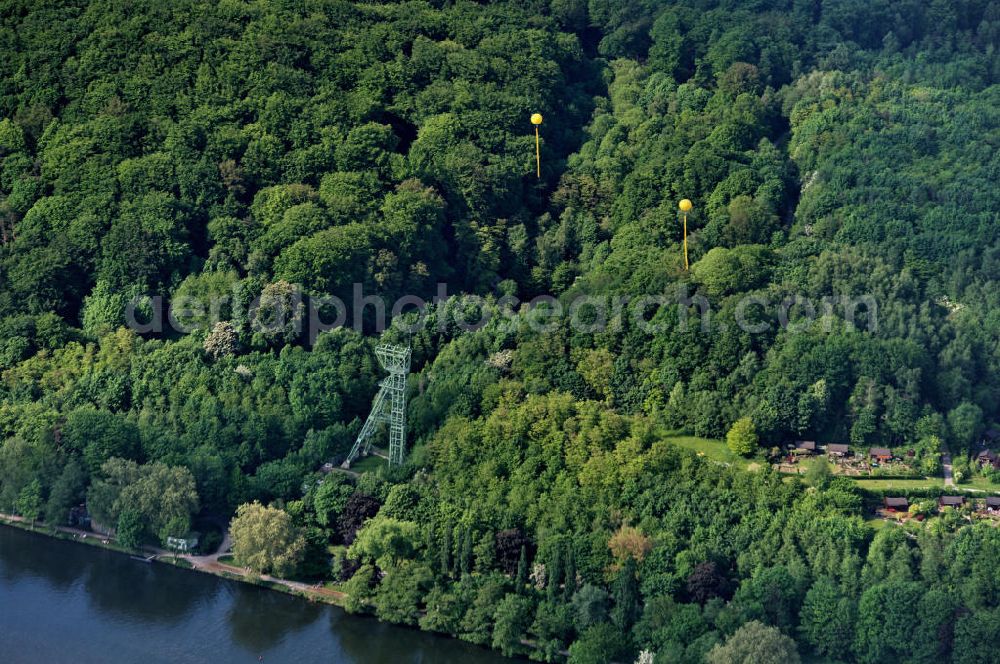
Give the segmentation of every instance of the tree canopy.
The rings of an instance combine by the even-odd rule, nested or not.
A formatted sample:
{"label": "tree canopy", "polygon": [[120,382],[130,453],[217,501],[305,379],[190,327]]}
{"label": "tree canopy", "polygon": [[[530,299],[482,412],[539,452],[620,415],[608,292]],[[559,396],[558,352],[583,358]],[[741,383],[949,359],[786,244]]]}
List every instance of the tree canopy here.
{"label": "tree canopy", "polygon": [[[1000,150],[1000,11],[991,0],[546,1],[109,2],[8,0],[0,14],[0,433],[0,510],[59,524],[81,503],[128,547],[185,534],[197,519],[229,520],[236,560],[256,571],[343,584],[348,609],[546,661],[740,662],[824,658],[839,661],[987,661],[996,655],[1000,542],[994,528],[916,504],[925,527],[875,529],[866,524],[874,497],[818,463],[803,481],[744,458],[799,439],[889,447],[932,475],[950,450],[958,479],[1000,477],[971,459],[1000,425]],[[383,377],[373,349],[382,342],[409,344],[407,462],[389,470],[370,458],[357,476],[330,470],[346,457]],[[410,305],[394,324],[379,330],[377,305],[354,306],[355,292]],[[721,460],[682,449],[691,436],[726,440]],[[333,296],[352,304],[342,329],[316,329],[339,315]],[[688,198],[686,271],[678,200]],[[535,171],[534,112],[540,113],[541,174]],[[456,298],[434,303],[440,283]]]}

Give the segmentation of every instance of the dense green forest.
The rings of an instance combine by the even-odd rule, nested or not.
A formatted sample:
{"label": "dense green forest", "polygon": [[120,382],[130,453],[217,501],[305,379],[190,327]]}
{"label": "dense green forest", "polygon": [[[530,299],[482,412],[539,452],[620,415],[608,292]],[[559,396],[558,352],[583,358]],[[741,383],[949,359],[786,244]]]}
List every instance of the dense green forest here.
{"label": "dense green forest", "polygon": [[[183,535],[197,522],[235,519],[236,555],[259,571],[334,583],[348,594],[348,608],[543,661],[742,662],[990,662],[1000,647],[1000,534],[950,511],[912,530],[866,523],[868,497],[850,480],[815,472],[805,482],[756,466],[722,465],[670,444],[670,433],[748,440],[750,454],[800,438],[913,450],[935,473],[942,444],[963,470],[1000,415],[1000,4],[994,0],[651,0],[171,1],[1,0],[0,33],[0,510],[58,523],[79,503],[131,545]],[[407,464],[353,475],[318,469],[347,455],[383,375],[372,350],[384,341],[412,346]],[[303,323],[325,296],[434,297],[440,283],[455,297],[401,317],[383,333],[365,310],[355,325],[315,334]],[[180,299],[202,305],[173,325],[128,327]],[[603,326],[545,314],[585,297]],[[677,200],[690,198],[690,270],[684,270]],[[638,321],[610,306],[618,298],[658,297]],[[541,112],[541,177],[536,177],[532,112]],[[547,306],[506,311],[504,302],[558,297]],[[287,326],[257,326],[266,311],[291,314]]]}

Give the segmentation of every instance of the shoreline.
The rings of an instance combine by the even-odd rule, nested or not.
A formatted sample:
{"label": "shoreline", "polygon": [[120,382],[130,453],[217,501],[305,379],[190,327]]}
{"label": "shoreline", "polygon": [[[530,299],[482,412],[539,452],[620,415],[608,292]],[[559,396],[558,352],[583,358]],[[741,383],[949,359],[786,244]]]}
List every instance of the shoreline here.
{"label": "shoreline", "polygon": [[148,562],[165,564],[176,568],[197,572],[280,592],[312,602],[319,602],[343,609],[346,595],[339,591],[266,575],[258,575],[247,572],[242,568],[218,562],[218,557],[225,554],[221,552],[208,556],[193,556],[189,554],[178,554],[152,547],[145,547],[140,551],[129,550],[115,544],[113,539],[100,534],[67,527],[53,526],[40,522],[31,523],[20,517],[0,512],[0,525],[14,528],[64,541],[87,545],[131,557],[142,557]]}

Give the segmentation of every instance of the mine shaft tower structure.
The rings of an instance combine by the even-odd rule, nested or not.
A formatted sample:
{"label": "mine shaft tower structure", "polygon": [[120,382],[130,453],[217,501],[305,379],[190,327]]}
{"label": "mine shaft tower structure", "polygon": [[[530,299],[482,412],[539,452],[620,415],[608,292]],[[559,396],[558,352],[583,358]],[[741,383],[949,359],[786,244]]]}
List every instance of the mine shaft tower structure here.
{"label": "mine shaft tower structure", "polygon": [[405,416],[406,402],[405,388],[411,362],[411,348],[396,346],[386,344],[376,347],[375,353],[380,363],[389,374],[380,384],[380,389],[373,401],[370,413],[350,452],[341,467],[347,469],[358,456],[366,456],[371,453],[373,436],[382,422],[389,425],[389,446],[388,461],[390,466],[401,465],[405,454],[406,426]]}

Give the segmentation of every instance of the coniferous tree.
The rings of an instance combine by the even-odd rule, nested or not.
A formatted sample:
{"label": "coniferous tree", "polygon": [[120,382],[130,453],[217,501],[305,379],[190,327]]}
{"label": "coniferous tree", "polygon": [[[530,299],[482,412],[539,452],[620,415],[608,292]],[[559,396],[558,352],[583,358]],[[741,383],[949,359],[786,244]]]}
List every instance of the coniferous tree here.
{"label": "coniferous tree", "polygon": [[439,556],[441,573],[444,577],[450,576],[452,571],[451,552],[451,536],[452,528],[446,525],[441,540],[441,547]]}
{"label": "coniferous tree", "polygon": [[552,557],[547,572],[547,596],[549,601],[554,601],[559,593],[560,583],[563,575],[560,550],[557,546],[553,551]]}
{"label": "coniferous tree", "polygon": [[635,622],[639,613],[639,594],[636,573],[636,561],[630,556],[623,564],[616,579],[613,590],[614,607],[611,614],[612,622],[623,632],[627,633]]}
{"label": "coniferous tree", "polygon": [[523,592],[527,586],[528,582],[528,569],[527,550],[526,546],[522,545],[518,566],[516,580],[516,587],[518,592]]}
{"label": "coniferous tree", "polygon": [[473,533],[471,528],[466,528],[463,538],[460,559],[460,570],[463,576],[470,574],[472,570],[473,548]]}
{"label": "coniferous tree", "polygon": [[563,593],[563,602],[569,602],[576,590],[576,573],[575,558],[573,550],[572,541],[567,544],[565,571]]}

